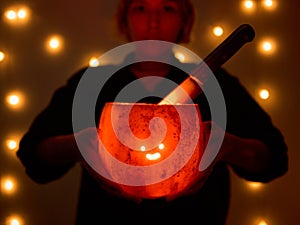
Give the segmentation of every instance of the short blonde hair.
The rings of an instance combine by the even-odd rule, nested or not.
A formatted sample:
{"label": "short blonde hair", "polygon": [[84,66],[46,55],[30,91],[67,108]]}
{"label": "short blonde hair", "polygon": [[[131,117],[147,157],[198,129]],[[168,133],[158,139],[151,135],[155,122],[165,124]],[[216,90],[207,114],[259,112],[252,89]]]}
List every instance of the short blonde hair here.
{"label": "short blonde hair", "polygon": [[[177,0],[177,1],[180,5],[181,12],[184,26],[178,38],[178,43],[188,43],[190,40],[191,31],[194,23],[195,15],[194,7],[191,1],[189,0]],[[126,38],[130,38],[129,37],[127,26],[127,15],[129,6],[132,2],[134,0],[119,0],[118,8],[117,9],[116,16],[117,28],[120,33],[126,36]]]}

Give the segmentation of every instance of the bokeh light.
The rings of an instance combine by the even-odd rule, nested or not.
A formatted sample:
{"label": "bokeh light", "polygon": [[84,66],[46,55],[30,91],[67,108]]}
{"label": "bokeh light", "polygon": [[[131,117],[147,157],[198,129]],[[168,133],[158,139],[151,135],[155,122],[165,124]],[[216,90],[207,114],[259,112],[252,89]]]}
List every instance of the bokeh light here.
{"label": "bokeh light", "polygon": [[25,225],[21,217],[17,215],[11,215],[13,216],[9,216],[6,220],[6,221],[5,225]]}
{"label": "bokeh light", "polygon": [[184,63],[182,62],[185,62],[186,58],[184,54],[182,52],[178,51],[175,52],[175,56],[180,62]]}
{"label": "bokeh light", "polygon": [[264,100],[266,100],[270,98],[270,94],[269,90],[264,88],[265,89],[260,89],[258,95],[259,93],[259,97]]}
{"label": "bokeh light", "polygon": [[243,12],[248,13],[253,13],[255,11],[256,7],[256,1],[250,0],[243,0],[245,1],[241,1],[241,7],[243,11]]}
{"label": "bokeh light", "polygon": [[13,91],[9,92],[6,96],[6,103],[9,108],[14,109],[19,109],[23,108],[25,100],[24,99],[24,94],[20,91]]}
{"label": "bokeh light", "polygon": [[31,11],[29,7],[25,5],[15,5],[8,8],[4,11],[4,18],[7,23],[14,25],[21,25],[25,24],[30,21],[31,15]]}
{"label": "bokeh light", "polygon": [[262,7],[267,10],[274,10],[276,9],[278,5],[278,1],[270,0],[263,0],[262,3]]}
{"label": "bokeh light", "polygon": [[63,46],[63,39],[61,35],[51,35],[51,36],[47,38],[46,43],[46,48],[49,53],[58,53],[62,50]]}
{"label": "bokeh light", "polygon": [[249,189],[255,191],[259,190],[263,187],[263,183],[259,182],[254,182],[246,181],[246,184]]}
{"label": "bokeh light", "polygon": [[92,67],[96,67],[100,65],[99,60],[97,57],[91,57],[89,61],[89,66]]}
{"label": "bokeh light", "polygon": [[268,223],[267,220],[265,218],[259,217],[261,218],[256,219],[253,224],[256,225],[270,225],[269,221]]}
{"label": "bokeh light", "polygon": [[4,52],[2,51],[0,51],[0,62],[4,61],[4,60],[6,56]]}
{"label": "bokeh light", "polygon": [[11,176],[5,176],[7,177],[2,177],[1,180],[1,192],[4,194],[13,194],[16,190],[16,180]]}
{"label": "bokeh light", "polygon": [[17,149],[18,147],[18,141],[15,139],[7,139],[6,141],[6,145],[7,149],[12,150],[12,151]]}
{"label": "bokeh light", "polygon": [[222,36],[224,32],[223,28],[220,26],[215,26],[213,29],[213,34],[218,37]]}
{"label": "bokeh light", "polygon": [[264,39],[260,41],[258,47],[258,51],[263,55],[271,55],[275,54],[275,51],[276,53],[278,47],[277,46],[276,41],[272,38],[264,38]]}

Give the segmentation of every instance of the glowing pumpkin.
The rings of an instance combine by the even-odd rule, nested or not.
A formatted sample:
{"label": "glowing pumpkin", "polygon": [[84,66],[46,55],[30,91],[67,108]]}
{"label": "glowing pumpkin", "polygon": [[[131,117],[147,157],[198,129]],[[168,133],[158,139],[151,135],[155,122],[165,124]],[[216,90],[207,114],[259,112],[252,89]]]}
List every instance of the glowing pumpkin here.
{"label": "glowing pumpkin", "polygon": [[122,189],[124,193],[133,196],[140,198],[158,198],[176,194],[181,192],[194,180],[200,175],[198,168],[200,160],[203,154],[203,150],[200,112],[196,104],[168,105],[163,105],[139,103],[107,103],[102,112],[99,125],[100,129],[99,137],[105,149],[111,157],[106,157],[103,162],[106,170],[110,176],[110,179]]}

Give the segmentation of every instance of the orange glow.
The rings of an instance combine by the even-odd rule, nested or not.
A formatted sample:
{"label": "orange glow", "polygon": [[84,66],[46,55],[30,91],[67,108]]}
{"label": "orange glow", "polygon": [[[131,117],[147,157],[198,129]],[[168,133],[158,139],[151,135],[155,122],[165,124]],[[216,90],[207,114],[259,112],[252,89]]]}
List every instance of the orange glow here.
{"label": "orange glow", "polygon": [[270,95],[270,94],[269,90],[265,89],[261,89],[259,92],[259,97],[264,100],[265,100],[269,99]]}
{"label": "orange glow", "polygon": [[98,58],[94,57],[91,57],[89,61],[89,66],[94,67],[96,67],[100,65]]}
{"label": "orange glow", "polygon": [[276,52],[277,48],[277,46],[276,41],[272,38],[266,38],[263,40],[261,40],[258,46],[258,48],[259,52],[263,54],[264,55],[272,55]]}
{"label": "orange glow", "polygon": [[263,218],[259,218],[255,220],[254,224],[257,225],[268,225],[271,223],[268,222],[266,222],[268,221]]}
{"label": "orange glow", "polygon": [[146,158],[151,161],[153,161],[157,160],[161,158],[161,154],[158,152],[151,154],[150,153],[146,154]]}
{"label": "orange glow", "polygon": [[21,217],[16,215],[13,215],[11,216],[6,219],[6,221],[5,225],[24,225],[24,223]]}
{"label": "orange glow", "polygon": [[246,183],[248,187],[252,190],[260,190],[263,186],[263,184],[259,182],[248,182]]}
{"label": "orange glow", "polygon": [[21,135],[21,132],[13,132],[15,133],[8,134],[5,138],[5,140],[3,144],[3,147],[9,151],[6,151],[10,154],[9,152],[12,152],[11,156],[15,157],[15,155],[14,151],[17,150],[19,143]]}
{"label": "orange glow", "polygon": [[219,26],[217,26],[213,28],[213,34],[218,37],[222,36],[224,32],[223,28]]}
{"label": "orange glow", "polygon": [[24,101],[24,96],[21,92],[16,90],[17,91],[11,91],[11,92],[7,94],[6,99],[7,106],[12,109],[21,109],[24,105],[25,99]]}
{"label": "orange glow", "polygon": [[16,5],[6,9],[4,13],[4,18],[6,22],[15,25],[22,25],[27,23],[30,19],[31,15],[31,11],[28,6],[24,5]]}
{"label": "orange glow", "polygon": [[16,150],[18,146],[18,142],[16,140],[10,139],[6,141],[6,145],[9,150]]}
{"label": "orange glow", "polygon": [[241,1],[241,7],[243,11],[243,12],[248,13],[253,13],[255,11],[256,7],[256,2],[252,0],[243,0],[245,1]]}
{"label": "orange glow", "polygon": [[[100,131],[99,136],[100,140],[112,157],[125,164],[132,166],[139,167],[156,165],[168,159],[177,147],[182,136],[186,135],[186,141],[184,147],[196,139],[193,139],[196,128],[186,134],[181,133],[181,118],[173,105],[142,104],[118,103],[107,103],[104,108],[100,120]],[[143,185],[132,185],[119,184],[120,188],[127,194],[143,198],[155,198],[177,193],[181,191],[200,174],[198,167],[203,152],[203,148],[201,140],[202,132],[200,132],[200,136],[195,145],[196,148],[181,169],[159,182]],[[129,126],[132,133],[135,137],[142,140],[147,139],[148,142],[144,145],[133,147],[128,147],[132,144],[124,144],[116,133],[117,128],[113,128],[112,110],[113,105],[116,107],[113,114],[118,118],[117,125],[122,131],[121,135],[125,135],[126,140],[130,139],[124,129],[129,119]],[[154,133],[157,134],[162,128],[156,124],[155,127],[150,129],[150,121],[154,118],[160,118],[164,121],[166,128],[166,132],[163,137],[163,142],[155,138],[151,140],[152,129],[156,129]],[[151,170],[151,174],[147,173],[137,173],[138,179],[143,181],[154,174],[162,176],[169,171],[173,171],[172,166],[163,169],[155,170]],[[183,117],[188,118],[195,118],[192,114],[188,114],[191,107],[197,110],[198,114],[198,118],[200,118],[200,113],[197,107],[193,104],[181,105],[175,107],[182,107],[185,113]],[[105,157],[107,161],[101,163],[107,168],[112,168],[112,161]],[[129,118],[125,118],[124,112],[128,111],[130,108]],[[185,151],[180,151],[180,158],[184,157],[183,155]],[[125,169],[117,169],[121,175]],[[116,163],[113,167],[116,174]],[[172,163],[173,167],[177,167],[176,163]],[[111,174],[112,177],[120,175]],[[129,177],[125,175],[120,177]],[[133,178],[136,174],[132,174]]]}
{"label": "orange glow", "polygon": [[274,0],[263,0],[262,3],[262,7],[267,10],[275,10],[278,6],[278,1]]}
{"label": "orange glow", "polygon": [[61,51],[63,47],[63,38],[59,35],[53,35],[47,39],[46,44],[46,48],[48,52],[53,53],[57,53]]}
{"label": "orange glow", "polygon": [[2,193],[11,194],[13,194],[16,190],[16,183],[15,179],[10,176],[6,176],[8,177],[1,178],[1,189]]}
{"label": "orange glow", "polygon": [[175,55],[176,58],[181,62],[185,62],[186,57],[185,56],[184,54],[180,52],[176,52]]}
{"label": "orange glow", "polygon": [[1,51],[0,52],[0,62],[4,61],[5,57],[5,53]]}
{"label": "orange glow", "polygon": [[158,148],[161,150],[163,150],[165,147],[163,143],[162,143],[160,144],[159,144]]}

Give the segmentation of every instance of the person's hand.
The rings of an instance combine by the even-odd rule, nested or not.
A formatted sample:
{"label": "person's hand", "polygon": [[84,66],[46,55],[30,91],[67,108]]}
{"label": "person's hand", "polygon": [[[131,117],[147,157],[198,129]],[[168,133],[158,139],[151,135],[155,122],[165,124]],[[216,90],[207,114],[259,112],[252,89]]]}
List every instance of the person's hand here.
{"label": "person's hand", "polygon": [[[206,182],[212,171],[216,163],[220,160],[221,160],[222,156],[221,149],[219,152],[211,163],[206,169],[202,171],[198,171],[197,175],[182,192],[178,193],[174,195],[167,196],[166,199],[167,201],[171,201],[177,198],[192,195],[198,192],[203,186]],[[220,139],[221,135],[225,134],[223,129],[211,121],[206,121],[208,122],[203,122],[201,127],[203,134],[203,144],[205,151],[212,151],[212,148],[216,148],[218,147],[222,148],[222,146],[218,146],[217,144]],[[209,140],[209,138],[211,143],[207,148],[207,146]]]}
{"label": "person's hand", "polygon": [[111,175],[105,167],[108,163],[105,163],[105,159],[100,156],[98,151],[99,145],[99,128],[88,128],[74,134],[77,141],[79,149],[80,157],[79,161],[82,165],[96,181],[100,187],[108,192],[108,193],[119,197],[128,199],[138,203],[141,202],[141,199],[124,192],[120,184],[114,182],[105,177],[99,173],[99,171],[107,177],[111,177]]}

